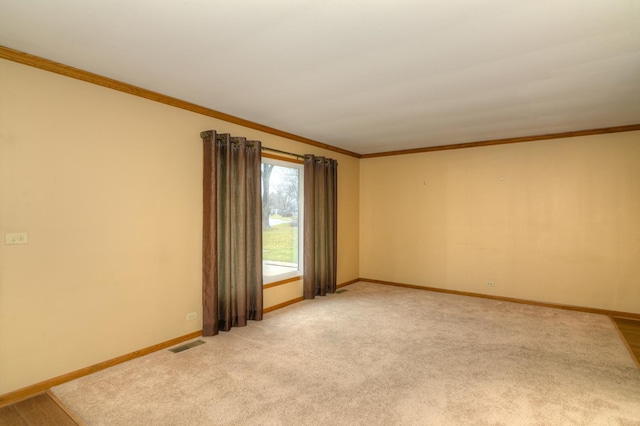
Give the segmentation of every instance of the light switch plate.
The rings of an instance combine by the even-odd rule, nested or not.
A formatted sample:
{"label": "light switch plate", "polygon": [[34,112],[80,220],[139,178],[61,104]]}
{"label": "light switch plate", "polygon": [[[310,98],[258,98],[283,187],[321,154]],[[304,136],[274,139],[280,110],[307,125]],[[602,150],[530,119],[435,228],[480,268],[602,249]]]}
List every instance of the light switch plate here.
{"label": "light switch plate", "polygon": [[28,242],[28,233],[24,232],[26,233],[6,233],[5,236],[5,244],[8,245],[23,244],[27,244]]}

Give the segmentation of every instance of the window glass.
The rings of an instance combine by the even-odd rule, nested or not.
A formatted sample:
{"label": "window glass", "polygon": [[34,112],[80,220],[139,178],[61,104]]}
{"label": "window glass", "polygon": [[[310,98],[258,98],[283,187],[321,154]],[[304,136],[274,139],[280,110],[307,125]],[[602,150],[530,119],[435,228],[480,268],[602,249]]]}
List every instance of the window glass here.
{"label": "window glass", "polygon": [[263,207],[262,218],[263,240],[263,275],[265,284],[301,275],[302,269],[302,214],[303,165],[291,162],[266,158],[262,158],[262,199]]}

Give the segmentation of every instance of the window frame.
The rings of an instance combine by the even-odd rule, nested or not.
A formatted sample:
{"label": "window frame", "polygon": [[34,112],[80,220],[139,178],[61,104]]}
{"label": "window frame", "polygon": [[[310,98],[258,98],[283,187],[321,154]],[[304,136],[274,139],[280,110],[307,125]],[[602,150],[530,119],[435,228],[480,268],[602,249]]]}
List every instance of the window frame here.
{"label": "window frame", "polygon": [[[301,279],[303,275],[304,250],[304,162],[296,159],[292,159],[280,156],[269,154],[263,152],[261,158],[261,164],[269,164],[277,166],[296,169],[299,171],[298,176],[298,266],[297,270],[274,275],[266,276],[263,270],[263,286],[268,287],[280,284],[283,284]],[[264,269],[265,262],[264,255],[264,239],[263,242],[263,256],[262,260]]]}

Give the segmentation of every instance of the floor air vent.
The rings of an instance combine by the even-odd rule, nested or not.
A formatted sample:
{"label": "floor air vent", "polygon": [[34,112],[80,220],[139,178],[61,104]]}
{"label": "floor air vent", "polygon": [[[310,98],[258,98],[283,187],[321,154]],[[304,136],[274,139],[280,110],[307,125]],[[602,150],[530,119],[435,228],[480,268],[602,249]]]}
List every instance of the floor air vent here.
{"label": "floor air vent", "polygon": [[183,351],[205,343],[205,342],[201,340],[197,340],[192,342],[170,349],[168,349],[172,352],[176,353],[181,352]]}
{"label": "floor air vent", "polygon": [[337,290],[334,292],[339,294],[347,291],[349,290],[346,289],[339,289],[341,290]]}

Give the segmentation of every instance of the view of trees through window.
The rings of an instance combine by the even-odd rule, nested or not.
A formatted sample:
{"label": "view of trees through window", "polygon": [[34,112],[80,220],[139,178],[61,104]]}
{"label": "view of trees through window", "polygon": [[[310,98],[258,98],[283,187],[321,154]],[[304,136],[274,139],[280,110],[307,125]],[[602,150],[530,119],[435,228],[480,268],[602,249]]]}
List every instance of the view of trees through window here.
{"label": "view of trees through window", "polygon": [[265,277],[273,277],[285,274],[293,276],[299,274],[301,253],[300,240],[301,188],[302,166],[295,163],[290,164],[280,161],[264,158],[262,164],[262,202],[263,254],[263,269]]}

